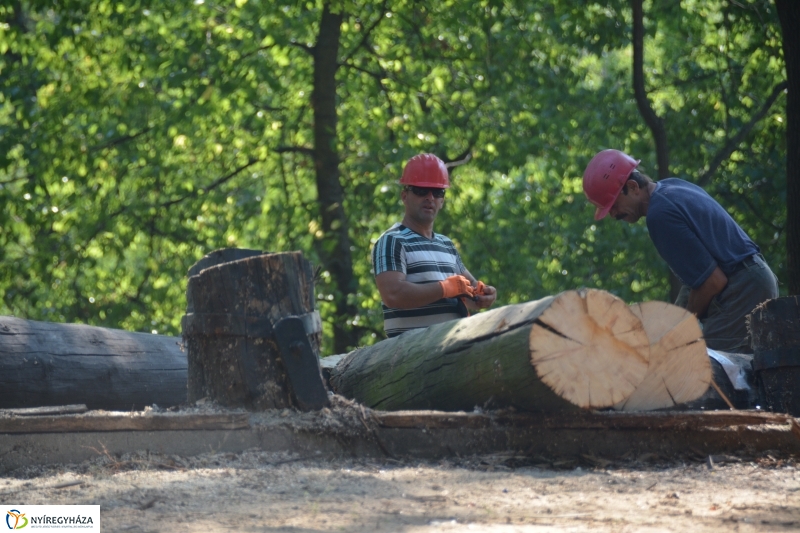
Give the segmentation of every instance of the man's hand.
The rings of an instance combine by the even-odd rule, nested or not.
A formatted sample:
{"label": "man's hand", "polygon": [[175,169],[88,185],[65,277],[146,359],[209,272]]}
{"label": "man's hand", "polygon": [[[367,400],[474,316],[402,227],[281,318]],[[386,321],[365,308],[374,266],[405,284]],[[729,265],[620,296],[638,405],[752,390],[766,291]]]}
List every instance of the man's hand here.
{"label": "man's hand", "polygon": [[725,289],[728,283],[728,279],[719,267],[716,267],[705,281],[697,288],[690,291],[686,309],[696,315],[700,319],[704,318],[711,302],[714,297]]}
{"label": "man's hand", "polygon": [[469,279],[461,275],[454,275],[438,282],[442,289],[444,298],[452,298],[466,295],[472,297],[474,293],[474,290]]}
{"label": "man's hand", "polygon": [[489,308],[496,300],[496,289],[493,287],[485,284],[481,281],[477,281],[473,294],[474,294],[474,304],[477,309]]}

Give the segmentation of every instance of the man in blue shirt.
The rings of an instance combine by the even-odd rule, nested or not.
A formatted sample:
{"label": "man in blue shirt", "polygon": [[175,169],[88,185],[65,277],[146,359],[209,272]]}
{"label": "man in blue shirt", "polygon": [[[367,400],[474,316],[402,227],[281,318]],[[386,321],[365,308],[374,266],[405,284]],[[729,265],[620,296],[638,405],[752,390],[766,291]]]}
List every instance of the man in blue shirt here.
{"label": "man in blue shirt", "polygon": [[703,325],[704,337],[709,348],[731,352],[752,353],[745,318],[758,304],[778,296],[777,280],[762,256],[758,247],[723,208],[701,188],[682,179],[668,178],[656,183],[635,168],[640,162],[617,150],[603,150],[594,157],[584,172],[583,185],[586,196],[596,206],[595,219],[600,220],[609,214],[618,220],[633,223],[645,216],[650,236],[658,252],[683,284],[676,303],[695,314]]}

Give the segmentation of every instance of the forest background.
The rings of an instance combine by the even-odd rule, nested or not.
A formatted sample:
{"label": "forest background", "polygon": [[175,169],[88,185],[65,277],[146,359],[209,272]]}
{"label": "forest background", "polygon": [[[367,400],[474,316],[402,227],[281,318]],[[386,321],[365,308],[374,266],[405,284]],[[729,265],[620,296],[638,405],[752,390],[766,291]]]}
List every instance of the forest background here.
{"label": "forest background", "polygon": [[415,154],[432,151],[447,162],[465,162],[452,168],[452,186],[434,229],[452,238],[473,275],[498,288],[498,305],[528,301],[582,286],[607,290],[630,302],[671,299],[670,273],[650,242],[645,224],[595,223],[580,186],[583,169],[597,150],[616,147],[642,160],[642,168],[655,179],[675,175],[703,186],[755,240],[780,279],[782,294],[798,292],[796,223],[790,198],[798,195],[795,163],[787,159],[787,106],[791,109],[794,66],[787,69],[781,25],[799,21],[792,0],[596,1],[484,0],[474,2],[410,0],[358,1],[192,0],[166,3],[149,0],[14,0],[0,10],[0,313],[38,320],[81,323],[179,336],[188,268],[205,254],[225,246],[276,251],[300,250],[320,270],[315,284],[328,355],[383,339],[380,300],[371,271],[370,248],[384,230],[402,217],[398,180],[405,162]]}

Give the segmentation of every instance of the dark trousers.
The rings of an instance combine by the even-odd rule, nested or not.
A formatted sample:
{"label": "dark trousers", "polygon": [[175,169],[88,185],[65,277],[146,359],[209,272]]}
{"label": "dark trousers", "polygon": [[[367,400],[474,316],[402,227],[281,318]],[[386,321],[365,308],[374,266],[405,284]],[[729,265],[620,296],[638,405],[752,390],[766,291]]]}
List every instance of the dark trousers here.
{"label": "dark trousers", "polygon": [[[778,297],[777,279],[761,255],[752,255],[752,262],[746,261],[742,268],[728,277],[728,282],[723,291],[715,296],[710,303],[706,316],[700,320],[703,328],[703,333],[707,346],[715,350],[738,353],[752,353],[749,334],[746,323],[746,317],[757,306],[764,301]],[[690,287],[682,286],[675,304],[685,308],[687,306]]]}

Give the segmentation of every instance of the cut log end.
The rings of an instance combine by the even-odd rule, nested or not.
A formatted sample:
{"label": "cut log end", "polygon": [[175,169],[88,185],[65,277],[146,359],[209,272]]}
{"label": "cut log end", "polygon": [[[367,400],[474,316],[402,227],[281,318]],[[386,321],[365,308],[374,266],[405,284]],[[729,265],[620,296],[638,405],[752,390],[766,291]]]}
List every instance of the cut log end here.
{"label": "cut log end", "polygon": [[645,377],[630,397],[616,405],[615,410],[634,411],[668,408],[697,399],[705,393],[711,381],[712,371],[706,348],[698,322],[693,314],[680,307],[663,302],[651,301],[630,306],[632,311],[641,321],[650,341],[650,360],[648,370]]}
{"label": "cut log end", "polygon": [[541,314],[532,328],[529,338],[531,362],[541,380],[560,396],[574,404],[584,408],[601,408],[613,406],[629,397],[645,377],[649,364],[650,342],[641,322],[623,301],[604,291],[589,289],[580,291],[567,291],[556,296],[549,308]]}

